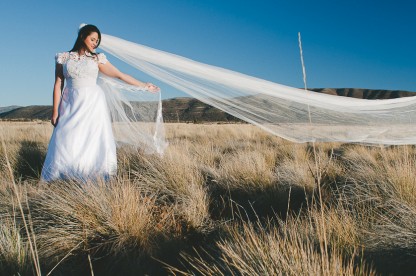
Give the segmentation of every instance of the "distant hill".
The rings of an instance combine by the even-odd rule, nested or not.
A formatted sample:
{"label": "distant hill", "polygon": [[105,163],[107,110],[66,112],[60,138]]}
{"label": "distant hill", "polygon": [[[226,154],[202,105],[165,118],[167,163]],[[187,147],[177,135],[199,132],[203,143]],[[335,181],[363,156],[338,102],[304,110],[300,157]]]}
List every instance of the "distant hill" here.
{"label": "distant hill", "polygon": [[344,88],[313,88],[308,90],[322,93],[341,96],[357,98],[364,99],[388,99],[406,97],[412,96],[416,96],[415,92],[404,91],[400,90],[392,90],[370,89]]}
{"label": "distant hill", "polygon": [[[235,122],[240,120],[218,109],[193,98],[185,98],[176,98],[163,100],[163,116],[165,122],[192,122],[196,123],[201,122]],[[388,99],[413,96],[416,96],[414,92],[395,90],[375,90],[367,89],[345,88],[314,88],[309,90],[320,93],[365,99]],[[26,107],[4,107],[0,109],[0,120],[49,120],[52,110],[52,106],[28,106]],[[3,109],[7,111],[2,112]]]}
{"label": "distant hill", "polygon": [[163,105],[163,117],[165,122],[214,122],[212,121],[221,122],[231,122],[240,121],[240,120],[231,115],[220,110],[216,108],[206,104],[196,99],[192,98],[175,98],[171,99],[163,100],[162,107]]}
{"label": "distant hill", "polygon": [[50,117],[52,112],[52,106],[28,106],[26,107],[22,107],[16,108],[6,112],[0,113],[0,119],[5,120],[49,120]]}
{"label": "distant hill", "polygon": [[7,106],[5,107],[0,107],[0,114],[6,112],[7,112],[20,107],[21,106]]}

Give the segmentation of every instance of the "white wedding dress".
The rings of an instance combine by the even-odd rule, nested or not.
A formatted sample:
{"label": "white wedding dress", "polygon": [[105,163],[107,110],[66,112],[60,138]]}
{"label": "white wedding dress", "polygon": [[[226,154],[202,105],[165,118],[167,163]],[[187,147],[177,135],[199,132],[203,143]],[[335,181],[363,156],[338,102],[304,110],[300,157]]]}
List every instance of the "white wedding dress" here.
{"label": "white wedding dress", "polygon": [[98,64],[107,62],[105,55],[101,53],[96,55],[80,55],[76,52],[65,52],[56,54],[56,62],[63,65],[63,69],[66,85],[63,91],[59,108],[59,119],[49,143],[48,150],[41,175],[41,180],[48,181],[60,179],[72,179],[85,180],[93,178],[107,178],[116,173],[117,166],[116,153],[116,146],[112,130],[111,120],[104,92],[97,83],[97,79],[99,71]]}

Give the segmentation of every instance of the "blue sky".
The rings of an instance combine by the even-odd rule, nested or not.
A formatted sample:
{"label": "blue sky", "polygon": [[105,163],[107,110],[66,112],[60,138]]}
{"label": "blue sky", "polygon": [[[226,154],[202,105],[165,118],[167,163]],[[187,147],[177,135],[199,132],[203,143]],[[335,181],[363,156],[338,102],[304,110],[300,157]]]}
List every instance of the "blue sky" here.
{"label": "blue sky", "polygon": [[[294,1],[195,0],[89,1],[27,1],[1,0],[0,5],[0,32],[1,36],[0,51],[0,106],[17,105],[51,105],[54,76],[54,53],[70,50],[75,40],[79,24],[84,22],[97,25],[102,32],[199,61],[233,70],[290,86],[303,87],[302,74],[297,37],[297,33],[301,31],[303,48],[309,87],[319,88],[324,87],[338,88],[345,87],[379,89],[394,89],[416,91],[416,44],[414,15],[416,11],[416,0],[360,0],[338,1],[334,0]],[[122,64],[113,57],[108,56],[109,60],[123,71],[145,81],[153,80]],[[184,95],[156,81],[162,88],[164,98]]]}

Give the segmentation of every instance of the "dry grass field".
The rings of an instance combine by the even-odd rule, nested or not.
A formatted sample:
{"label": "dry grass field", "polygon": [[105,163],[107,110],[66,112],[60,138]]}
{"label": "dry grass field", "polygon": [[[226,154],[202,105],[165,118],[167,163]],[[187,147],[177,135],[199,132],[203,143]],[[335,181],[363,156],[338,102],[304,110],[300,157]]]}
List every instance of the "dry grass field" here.
{"label": "dry grass field", "polygon": [[0,122],[0,275],[163,275],[168,274],[189,275],[411,275],[416,270],[416,148],[412,146],[388,147],[371,147],[342,143],[295,144],[270,135],[253,126],[244,124],[166,124],[169,145],[164,157],[143,154],[139,151],[125,148],[118,149],[118,175],[108,182],[80,183],[69,181],[45,184],[38,181],[52,127],[46,122]]}

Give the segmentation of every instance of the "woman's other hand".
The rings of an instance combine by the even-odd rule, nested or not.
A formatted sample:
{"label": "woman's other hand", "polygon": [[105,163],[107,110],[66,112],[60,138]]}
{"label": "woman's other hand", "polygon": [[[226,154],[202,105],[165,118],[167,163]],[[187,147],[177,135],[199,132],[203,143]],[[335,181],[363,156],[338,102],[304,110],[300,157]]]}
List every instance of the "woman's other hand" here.
{"label": "woman's other hand", "polygon": [[54,112],[51,117],[51,123],[55,128],[58,123],[59,115],[59,114]]}

